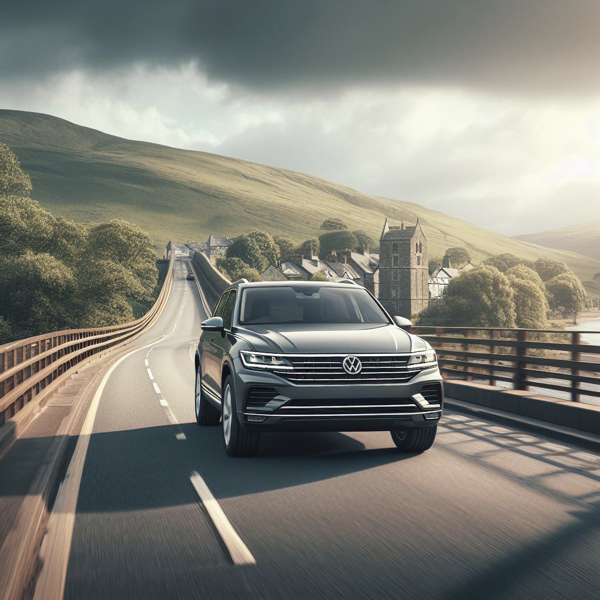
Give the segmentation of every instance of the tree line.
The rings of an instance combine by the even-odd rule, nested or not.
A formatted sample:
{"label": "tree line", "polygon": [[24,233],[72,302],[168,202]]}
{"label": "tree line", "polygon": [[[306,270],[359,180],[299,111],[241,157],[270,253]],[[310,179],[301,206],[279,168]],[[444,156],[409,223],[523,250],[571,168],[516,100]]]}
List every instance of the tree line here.
{"label": "tree line", "polygon": [[150,236],[137,226],[120,219],[92,225],[85,225],[53,215],[30,197],[32,189],[31,180],[21,167],[17,158],[7,145],[0,143],[0,344],[18,339],[56,330],[107,326],[127,322],[145,313],[156,298],[157,277],[156,256]]}
{"label": "tree line", "polygon": [[550,316],[566,317],[575,315],[582,310],[586,295],[585,290],[579,279],[565,263],[549,259],[539,259],[534,262],[506,253],[486,259],[481,265],[450,280],[447,291],[442,298],[432,300],[429,309],[420,315],[419,324],[449,326],[546,328]]}

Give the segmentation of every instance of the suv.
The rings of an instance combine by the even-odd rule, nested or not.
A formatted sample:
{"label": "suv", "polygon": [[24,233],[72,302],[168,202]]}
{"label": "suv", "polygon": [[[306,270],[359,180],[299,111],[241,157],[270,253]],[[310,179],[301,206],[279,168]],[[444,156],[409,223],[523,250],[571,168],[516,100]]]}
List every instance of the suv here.
{"label": "suv", "polygon": [[202,331],[195,357],[195,412],[198,425],[217,425],[221,420],[226,453],[232,456],[247,456],[257,452],[261,431],[389,431],[396,446],[405,452],[421,452],[430,448],[434,441],[443,403],[443,386],[435,352],[426,341],[409,333],[410,322],[402,317],[391,317],[370,292],[351,281],[338,283],[306,281],[266,282],[250,283],[242,279],[226,289],[216,305],[213,316],[202,323]]}

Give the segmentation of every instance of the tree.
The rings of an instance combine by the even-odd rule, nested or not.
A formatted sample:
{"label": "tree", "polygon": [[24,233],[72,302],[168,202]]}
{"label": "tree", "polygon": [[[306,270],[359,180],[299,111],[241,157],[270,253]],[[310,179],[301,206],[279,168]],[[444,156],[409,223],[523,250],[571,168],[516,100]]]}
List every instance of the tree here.
{"label": "tree", "polygon": [[367,248],[371,249],[374,247],[375,243],[372,237],[368,235],[365,231],[361,230],[356,230],[352,232],[356,238],[358,242],[357,246],[353,249],[357,251],[363,251],[367,249]]}
{"label": "tree", "polygon": [[241,259],[246,264],[260,272],[262,272],[270,265],[264,256],[257,242],[252,238],[247,235],[242,235],[234,240],[233,244],[230,245],[227,250],[227,258],[232,258],[236,257]]}
{"label": "tree", "polygon": [[457,267],[462,266],[471,260],[471,256],[469,252],[466,248],[462,247],[453,247],[447,249],[443,258],[443,262],[448,261],[453,267]]}
{"label": "tree", "polygon": [[338,218],[329,218],[322,222],[320,229],[326,231],[333,231],[346,230],[349,228],[344,221]]}
{"label": "tree", "polygon": [[232,281],[242,278],[242,274],[245,270],[250,268],[249,265],[237,257],[233,257],[229,258],[222,258],[216,260],[217,267],[226,277]]}
{"label": "tree", "polygon": [[333,231],[323,234],[319,237],[321,250],[320,254],[324,257],[326,257],[332,253],[355,248],[357,247],[358,241],[356,237],[352,232],[345,230],[341,230],[339,231]]}
{"label": "tree", "polygon": [[311,276],[311,280],[314,281],[327,281],[327,278],[324,272],[320,271],[315,273]]}
{"label": "tree", "polygon": [[[431,308],[423,314],[419,322],[443,325],[478,327],[514,327],[516,323],[515,305],[513,300],[514,292],[506,276],[493,266],[481,266],[469,271],[465,272],[450,281],[446,295],[442,298],[433,302]],[[443,322],[433,322],[433,319],[443,319]]]}
{"label": "tree", "polygon": [[546,282],[561,274],[567,273],[572,274],[571,269],[564,263],[556,260],[539,258],[535,263],[534,267],[536,271],[541,277],[542,281]]}
{"label": "tree", "polygon": [[513,267],[521,264],[533,269],[533,263],[525,259],[516,256],[510,253],[506,253],[486,259],[483,264],[493,266],[502,272],[506,272]]}
{"label": "tree", "polygon": [[586,295],[585,290],[579,279],[573,273],[562,273],[549,280],[546,284],[546,288],[551,295],[550,300],[550,307],[554,310],[563,310],[566,315],[577,315],[583,308]]}
{"label": "tree", "polygon": [[285,236],[274,236],[274,243],[278,246],[280,259],[283,261],[292,259],[295,253],[296,249],[296,245],[294,241],[290,238]]}
{"label": "tree", "polygon": [[428,265],[429,275],[433,275],[433,274],[438,268],[442,261],[437,259],[431,259],[428,261]]}
{"label": "tree", "polygon": [[280,254],[278,246],[276,245],[272,236],[266,232],[254,231],[247,234],[247,237],[254,240],[257,244],[263,256],[269,265],[273,265],[277,263]]}
{"label": "tree", "polygon": [[527,281],[536,285],[543,291],[545,290],[545,286],[543,282],[538,273],[534,270],[528,267],[523,264],[519,264],[507,270],[506,275],[512,277]]}
{"label": "tree", "polygon": [[9,148],[6,144],[0,142],[0,197],[17,196],[29,196],[32,190],[31,179],[21,168],[20,163],[17,157]]}
{"label": "tree", "polygon": [[319,238],[310,238],[299,245],[295,252],[305,258],[312,258],[313,255],[319,255],[321,247]]}
{"label": "tree", "polygon": [[508,279],[512,288],[514,294],[513,298],[515,306],[516,318],[516,325],[523,328],[540,329],[547,327],[547,314],[549,310],[548,302],[542,288],[534,281],[523,278],[513,275],[508,275]]}

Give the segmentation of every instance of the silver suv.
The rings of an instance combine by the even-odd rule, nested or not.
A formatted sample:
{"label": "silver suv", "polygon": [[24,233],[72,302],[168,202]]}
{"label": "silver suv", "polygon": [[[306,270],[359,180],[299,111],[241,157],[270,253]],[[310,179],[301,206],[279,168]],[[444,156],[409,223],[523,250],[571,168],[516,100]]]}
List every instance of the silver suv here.
{"label": "silver suv", "polygon": [[423,452],[433,444],[443,405],[443,386],[435,352],[426,341],[409,333],[410,322],[400,317],[391,317],[369,291],[353,283],[297,282],[268,282],[250,283],[242,280],[228,287],[219,299],[212,317],[202,323],[202,332],[196,352],[195,414],[199,425],[222,425],[225,450],[230,456],[247,456],[257,452],[261,431],[389,431],[396,446],[405,452]]}

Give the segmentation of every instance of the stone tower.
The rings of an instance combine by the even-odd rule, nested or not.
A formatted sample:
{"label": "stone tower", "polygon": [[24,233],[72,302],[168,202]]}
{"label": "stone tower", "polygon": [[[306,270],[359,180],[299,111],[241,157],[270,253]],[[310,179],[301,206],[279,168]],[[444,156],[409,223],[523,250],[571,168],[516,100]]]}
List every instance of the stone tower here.
{"label": "stone tower", "polygon": [[390,226],[386,218],[380,240],[380,257],[378,270],[379,288],[379,299],[384,306],[392,316],[399,315],[409,319],[426,309],[429,305],[429,281],[427,240],[418,219],[414,226],[405,227],[403,222],[400,226]]}

